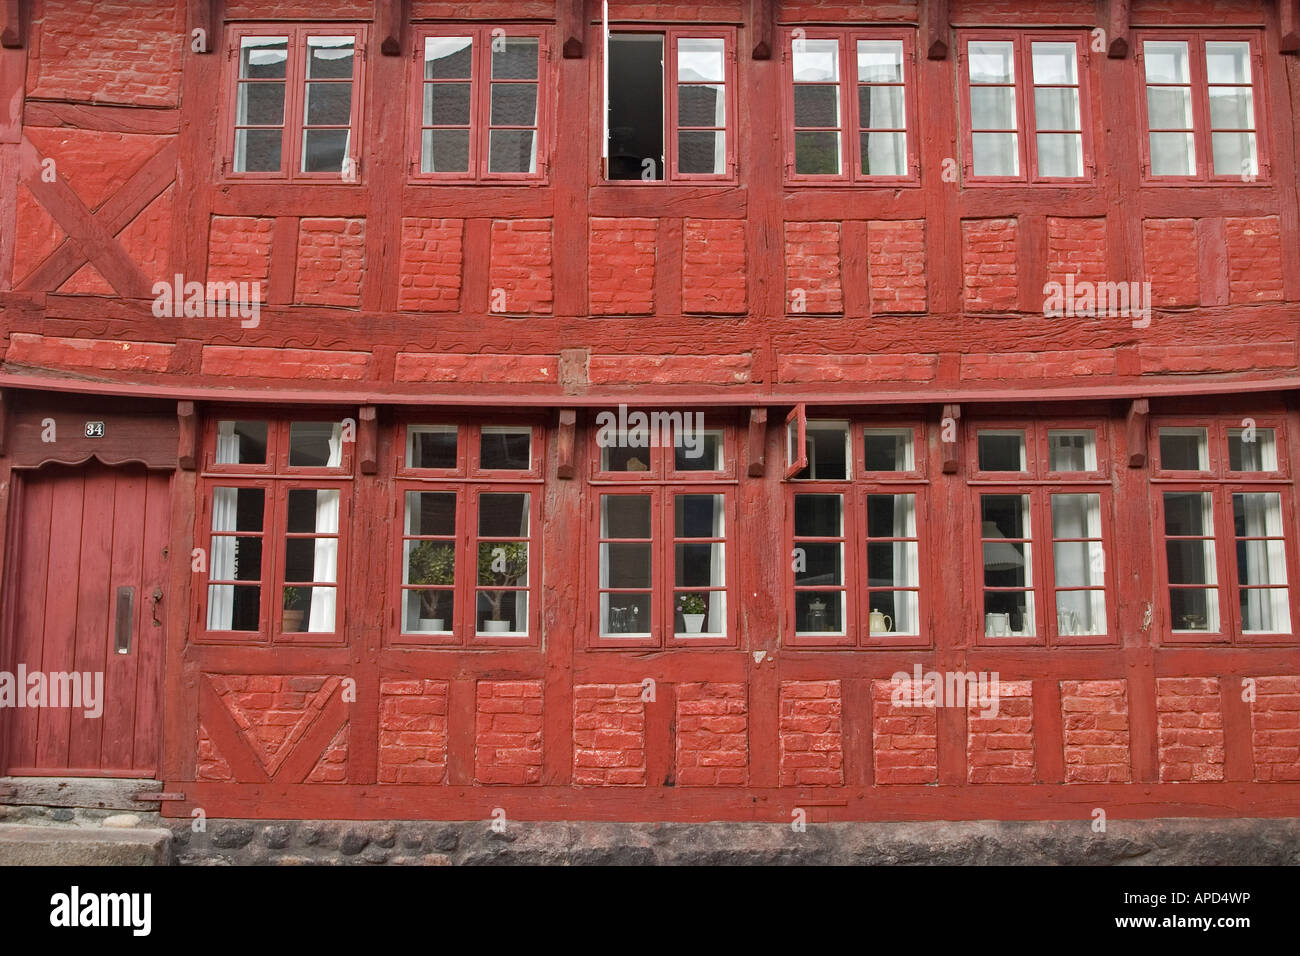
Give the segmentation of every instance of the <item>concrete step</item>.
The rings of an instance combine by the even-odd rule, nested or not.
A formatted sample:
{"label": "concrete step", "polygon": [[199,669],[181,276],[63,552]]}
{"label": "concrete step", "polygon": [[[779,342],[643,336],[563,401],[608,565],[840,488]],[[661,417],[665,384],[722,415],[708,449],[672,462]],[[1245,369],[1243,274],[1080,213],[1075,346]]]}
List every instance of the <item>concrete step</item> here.
{"label": "concrete step", "polygon": [[148,828],[114,829],[91,827],[9,824],[0,824],[0,866],[162,866],[171,864],[171,834],[170,830]]}

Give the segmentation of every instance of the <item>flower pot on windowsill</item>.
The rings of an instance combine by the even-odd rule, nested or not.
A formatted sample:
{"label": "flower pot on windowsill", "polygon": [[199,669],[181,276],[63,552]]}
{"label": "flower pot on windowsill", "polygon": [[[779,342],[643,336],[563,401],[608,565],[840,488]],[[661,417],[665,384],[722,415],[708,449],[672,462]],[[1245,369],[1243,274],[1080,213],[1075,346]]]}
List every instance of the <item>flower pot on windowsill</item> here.
{"label": "flower pot on windowsill", "polygon": [[439,632],[444,630],[444,619],[440,618],[433,618],[419,617],[416,622],[416,630],[422,632]]}
{"label": "flower pot on windowsill", "polygon": [[485,621],[483,630],[488,633],[496,633],[507,632],[511,630],[511,622],[507,620],[502,620],[490,619]]}
{"label": "flower pot on windowsill", "polygon": [[698,614],[689,614],[683,613],[683,617],[685,624],[687,633],[701,633],[706,615],[702,613]]}
{"label": "flower pot on windowsill", "polygon": [[306,613],[305,609],[284,609],[282,612],[282,630],[286,633],[297,633],[304,630],[303,623]]}

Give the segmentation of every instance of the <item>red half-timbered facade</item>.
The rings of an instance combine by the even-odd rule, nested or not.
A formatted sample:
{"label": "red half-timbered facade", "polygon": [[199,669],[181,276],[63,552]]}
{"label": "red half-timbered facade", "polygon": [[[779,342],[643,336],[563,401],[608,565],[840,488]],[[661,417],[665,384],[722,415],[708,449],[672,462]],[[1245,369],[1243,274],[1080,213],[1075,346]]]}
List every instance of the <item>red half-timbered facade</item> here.
{"label": "red half-timbered facade", "polygon": [[[1297,187],[1300,4],[1295,0],[1038,0],[595,2],[586,1],[8,0],[0,15],[0,674],[102,674],[102,712],[0,698],[0,775],[149,779],[166,816],[469,819],[743,820],[1046,819],[1294,815],[1300,811],[1300,536],[1293,476],[1300,472],[1300,202]],[[966,678],[995,688],[996,700],[952,695]]]}

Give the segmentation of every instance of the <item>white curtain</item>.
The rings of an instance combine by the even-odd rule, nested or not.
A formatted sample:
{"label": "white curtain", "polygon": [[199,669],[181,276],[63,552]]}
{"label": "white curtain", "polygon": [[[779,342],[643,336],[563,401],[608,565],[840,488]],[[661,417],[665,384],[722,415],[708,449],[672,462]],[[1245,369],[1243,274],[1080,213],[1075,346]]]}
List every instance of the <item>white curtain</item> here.
{"label": "white curtain", "polygon": [[[527,550],[527,559],[530,566],[523,583],[527,584],[532,576],[531,562],[532,556],[529,540],[530,510],[531,499],[526,495],[521,495],[522,501],[519,534],[523,545]],[[528,606],[529,590],[513,592],[515,596],[514,619],[513,630],[520,633],[528,633]]]}
{"label": "white curtain", "polygon": [[[918,558],[918,543],[899,541],[893,544],[894,588],[917,587],[919,579]],[[918,605],[918,592],[897,590],[895,594],[893,630],[903,634],[919,634]],[[916,537],[915,506],[916,496],[911,494],[893,496],[893,537]],[[906,447],[910,458],[911,444],[909,440]],[[907,469],[912,466],[908,460]]]}
{"label": "white curtain", "polygon": [[[704,626],[708,633],[724,634],[726,629],[726,591],[709,591],[708,616]],[[710,572],[710,584],[714,586],[725,585],[725,542],[711,545]],[[717,538],[725,538],[725,517],[724,497],[715,495],[712,500],[712,524],[710,535]]]}
{"label": "white curtain", "polygon": [[[312,586],[308,626],[309,632],[331,632],[335,630],[337,587]],[[338,537],[317,537],[314,542],[314,564],[312,577],[315,582],[337,582]],[[340,494],[339,490],[316,490],[316,535],[337,535],[339,528]]]}
{"label": "white curtain", "polygon": [[1105,634],[1104,552],[1101,537],[1100,494],[1063,494],[1051,496],[1053,539],[1096,539],[1083,543],[1073,541],[1054,547],[1055,583],[1058,588],[1095,588],[1087,591],[1056,591],[1059,632],[1063,634]]}
{"label": "white curtain", "polygon": [[[212,551],[209,578],[217,580],[234,580],[236,569],[236,537],[218,536],[216,532],[232,532],[236,530],[237,488],[215,488],[213,494]],[[233,625],[234,585],[217,585],[209,587],[208,619],[207,626],[209,630],[231,630]]]}
{"label": "white curtain", "polygon": [[[1286,570],[1280,493],[1246,493],[1234,495],[1234,510],[1244,516],[1244,535],[1249,538],[1267,538],[1241,542],[1237,547],[1245,549],[1241,585],[1286,584]],[[1243,630],[1249,632],[1290,633],[1289,591],[1284,587],[1244,590]]]}

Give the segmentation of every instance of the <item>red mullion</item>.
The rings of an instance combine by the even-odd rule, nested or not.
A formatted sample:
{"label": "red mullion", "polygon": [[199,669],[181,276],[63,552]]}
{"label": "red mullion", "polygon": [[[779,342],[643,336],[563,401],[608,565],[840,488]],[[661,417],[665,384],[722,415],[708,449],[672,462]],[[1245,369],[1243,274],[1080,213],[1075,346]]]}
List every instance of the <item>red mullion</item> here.
{"label": "red mullion", "polygon": [[[925,531],[929,526],[928,501],[925,485],[883,485],[875,483],[858,488],[858,517],[854,523],[855,536],[860,540],[861,569],[850,588],[866,596],[859,611],[857,646],[864,649],[879,648],[928,648],[933,646],[933,630],[930,618],[930,578]],[[914,540],[917,548],[917,612],[919,633],[915,635],[896,634],[892,637],[873,637],[870,630],[870,608],[872,590],[869,584],[870,565],[867,547],[874,540],[868,537],[868,515],[867,498],[872,495],[894,495],[911,494],[914,498],[916,532]],[[897,593],[902,589],[892,587],[874,589],[878,591],[888,590]],[[855,429],[861,434],[862,427],[855,422]],[[914,447],[914,458],[918,452]]]}
{"label": "red mullion", "polygon": [[485,27],[477,26],[472,28],[473,40],[471,75],[470,153],[469,166],[473,178],[480,181],[485,178],[488,165],[488,144],[490,132],[491,54],[489,35]]}
{"label": "red mullion", "polygon": [[[668,557],[663,563],[667,615],[664,619],[663,646],[684,648],[689,647],[736,647],[738,640],[738,626],[734,537],[735,518],[732,493],[723,488],[715,487],[678,485],[663,488],[662,514],[665,548]],[[724,580],[722,589],[705,588],[712,593],[724,593],[726,603],[724,619],[725,634],[720,637],[678,637],[675,632],[676,546],[679,540],[685,543],[722,543],[724,554],[723,570]],[[685,494],[721,495],[723,500],[724,533],[720,539],[677,538],[675,534],[675,516],[676,496]]]}
{"label": "red mullion", "polygon": [[[490,483],[472,485],[466,497],[466,540],[470,550],[465,585],[468,599],[462,642],[465,647],[513,647],[534,646],[540,639],[540,562],[538,529],[542,522],[535,488],[530,486]],[[528,545],[528,582],[526,588],[485,588],[485,590],[526,590],[528,603],[527,619],[528,633],[523,636],[501,636],[477,632],[478,556],[480,544],[514,543],[525,539]],[[480,500],[483,494],[526,494],[528,502],[528,538],[484,539],[480,537],[478,519]]]}
{"label": "red mullion", "polygon": [[[783,638],[788,647],[815,649],[851,649],[857,645],[858,614],[856,596],[858,577],[854,540],[857,536],[857,524],[853,487],[848,481],[822,485],[817,482],[789,482],[787,494],[786,538],[791,550],[785,573],[785,594],[789,604],[789,621]],[[842,592],[844,596],[843,635],[824,635],[814,636],[797,634],[797,608],[793,551],[802,543],[837,543],[841,545],[842,566]],[[816,537],[799,537],[795,535],[795,495],[838,495],[841,500],[841,533],[838,538]],[[827,586],[825,593],[840,594],[841,590]],[[808,591],[822,590],[814,587]]]}
{"label": "red mullion", "polygon": [[[1300,610],[1294,580],[1297,556],[1296,537],[1286,532],[1296,527],[1289,484],[1266,485],[1262,483],[1235,483],[1222,486],[1222,505],[1227,521],[1226,527],[1231,541],[1231,561],[1225,556],[1225,561],[1232,576],[1230,580],[1230,600],[1233,616],[1232,643],[1247,646],[1297,643],[1295,632],[1298,610]],[[1282,537],[1287,565],[1286,585],[1288,592],[1288,606],[1291,616],[1291,633],[1263,633],[1246,635],[1240,613],[1240,597],[1243,589],[1235,559],[1237,540],[1263,540],[1257,536],[1236,537],[1231,498],[1234,493],[1279,493],[1282,518]]]}
{"label": "red mullion", "polygon": [[1195,130],[1194,138],[1197,143],[1197,181],[1208,181],[1216,179],[1213,169],[1208,100],[1208,80],[1205,58],[1205,35],[1200,33],[1194,33],[1189,43],[1189,67],[1192,89],[1193,118]]}

